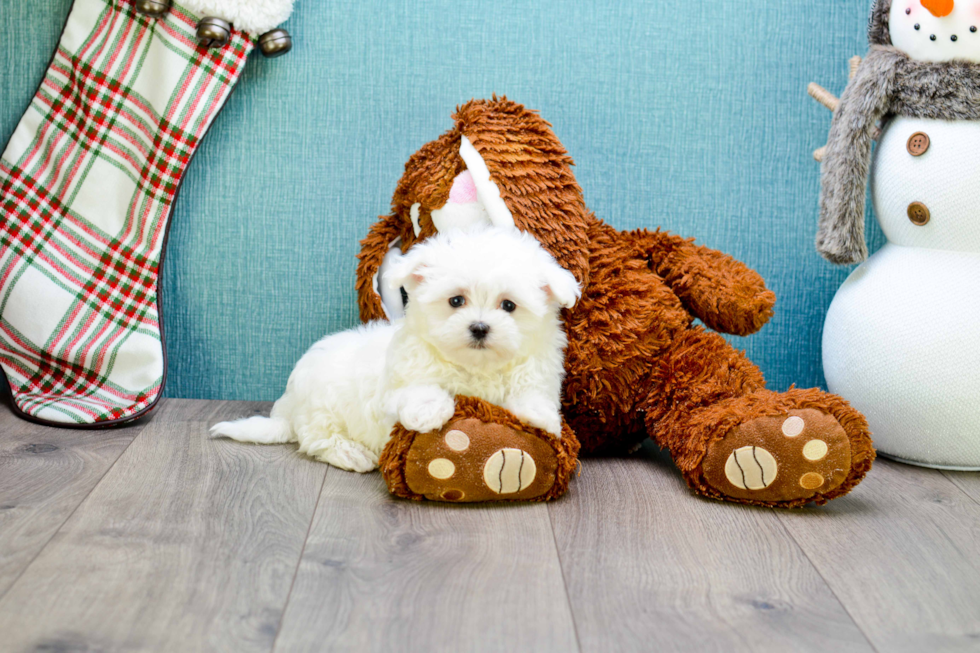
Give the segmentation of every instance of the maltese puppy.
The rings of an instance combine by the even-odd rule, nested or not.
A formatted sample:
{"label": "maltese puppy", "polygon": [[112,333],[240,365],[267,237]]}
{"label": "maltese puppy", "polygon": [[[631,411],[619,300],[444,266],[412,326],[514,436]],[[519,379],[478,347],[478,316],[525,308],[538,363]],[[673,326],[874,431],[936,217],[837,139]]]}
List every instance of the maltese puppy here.
{"label": "maltese puppy", "polygon": [[523,421],[561,437],[560,399],[566,339],[559,317],[560,308],[573,306],[581,293],[576,279],[550,256],[533,237],[515,230],[480,229],[441,233],[413,247],[384,273],[384,285],[407,300],[404,317],[392,323],[377,322],[320,339],[299,361],[290,376],[283,396],[276,402],[269,417],[255,417],[214,425],[210,433],[244,442],[265,443],[299,442],[300,451],[340,468],[358,472],[372,472],[396,422],[423,434],[443,427],[455,413],[455,395],[475,396],[507,409]]}

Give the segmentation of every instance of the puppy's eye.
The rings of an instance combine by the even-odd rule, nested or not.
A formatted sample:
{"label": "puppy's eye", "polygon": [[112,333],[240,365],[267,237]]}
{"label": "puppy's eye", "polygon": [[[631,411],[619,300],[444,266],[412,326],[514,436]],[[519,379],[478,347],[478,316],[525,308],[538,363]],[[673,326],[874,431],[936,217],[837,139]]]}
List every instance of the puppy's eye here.
{"label": "puppy's eye", "polygon": [[454,308],[458,308],[464,306],[466,302],[465,297],[461,296],[455,296],[449,299],[449,304]]}
{"label": "puppy's eye", "polygon": [[500,308],[505,311],[509,313],[515,311],[517,307],[515,303],[510,300],[505,299],[501,303]]}

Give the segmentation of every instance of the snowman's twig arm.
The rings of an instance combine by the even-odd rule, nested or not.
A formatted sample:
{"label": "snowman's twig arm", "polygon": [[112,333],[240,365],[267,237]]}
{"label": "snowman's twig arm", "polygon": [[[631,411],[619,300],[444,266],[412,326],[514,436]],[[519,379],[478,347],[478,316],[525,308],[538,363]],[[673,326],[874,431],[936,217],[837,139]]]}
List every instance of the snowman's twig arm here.
{"label": "snowman's twig arm", "polygon": [[828,260],[837,264],[852,264],[864,260],[868,255],[864,232],[864,211],[872,142],[877,122],[887,114],[896,68],[906,56],[893,47],[875,46],[863,61],[842,95],[834,116],[822,165],[821,207],[816,244],[818,252]]}

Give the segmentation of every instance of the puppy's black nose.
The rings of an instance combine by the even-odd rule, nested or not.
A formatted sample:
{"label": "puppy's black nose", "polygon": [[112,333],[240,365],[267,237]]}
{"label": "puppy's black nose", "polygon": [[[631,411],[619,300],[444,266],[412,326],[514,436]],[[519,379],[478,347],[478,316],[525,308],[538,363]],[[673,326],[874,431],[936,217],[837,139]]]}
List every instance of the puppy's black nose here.
{"label": "puppy's black nose", "polygon": [[491,329],[490,326],[482,322],[478,322],[470,325],[469,329],[474,339],[481,341],[487,337]]}

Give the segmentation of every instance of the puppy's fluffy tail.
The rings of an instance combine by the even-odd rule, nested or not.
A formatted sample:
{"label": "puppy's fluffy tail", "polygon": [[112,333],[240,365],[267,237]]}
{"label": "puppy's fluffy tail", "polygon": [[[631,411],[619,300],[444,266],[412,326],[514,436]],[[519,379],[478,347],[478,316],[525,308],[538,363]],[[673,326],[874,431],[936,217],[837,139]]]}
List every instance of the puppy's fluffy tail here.
{"label": "puppy's fluffy tail", "polygon": [[222,422],[211,427],[210,431],[211,437],[225,437],[244,442],[263,444],[275,444],[295,441],[289,421],[279,418],[255,416],[230,422]]}

